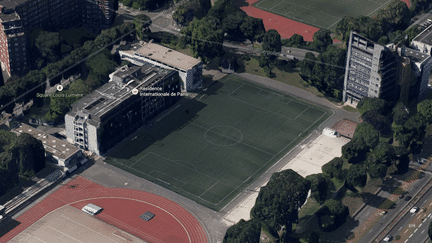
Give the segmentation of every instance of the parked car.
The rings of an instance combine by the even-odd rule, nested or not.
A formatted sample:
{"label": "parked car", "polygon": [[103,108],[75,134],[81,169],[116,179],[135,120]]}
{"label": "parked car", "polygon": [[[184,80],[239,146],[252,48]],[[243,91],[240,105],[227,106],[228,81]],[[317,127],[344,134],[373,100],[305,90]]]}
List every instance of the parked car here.
{"label": "parked car", "polygon": [[404,195],[400,195],[399,198],[400,199],[404,198]]}
{"label": "parked car", "polygon": [[409,211],[412,213],[416,213],[418,211],[418,207],[414,207]]}
{"label": "parked car", "polygon": [[385,242],[390,242],[391,241],[393,237],[391,235],[387,235],[383,240]]}

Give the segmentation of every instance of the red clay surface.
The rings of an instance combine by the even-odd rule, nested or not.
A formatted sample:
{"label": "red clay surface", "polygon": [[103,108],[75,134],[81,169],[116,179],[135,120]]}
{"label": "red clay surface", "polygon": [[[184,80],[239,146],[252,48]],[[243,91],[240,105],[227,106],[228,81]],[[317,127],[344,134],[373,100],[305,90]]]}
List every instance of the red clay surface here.
{"label": "red clay surface", "polygon": [[333,125],[332,129],[336,130],[340,135],[347,137],[352,139],[357,125],[359,124],[357,123],[347,119],[342,119],[334,125]]}
{"label": "red clay surface", "polygon": [[[54,192],[45,199],[16,219],[20,224],[1,238],[0,242],[7,242],[34,223],[50,212],[65,205],[70,205],[80,209],[88,203],[93,203],[105,209],[95,217],[103,221],[149,242],[165,242],[169,243],[173,242],[180,243],[186,242],[197,243],[205,243],[209,241],[203,228],[194,216],[182,207],[175,203],[163,197],[150,193],[129,189],[111,188],[107,188],[79,176],[74,180],[70,181],[67,185],[76,185],[76,188],[63,187]],[[149,211],[156,215],[154,218],[147,222],[138,217],[147,211]]]}
{"label": "red clay surface", "polygon": [[315,27],[308,25],[286,18],[280,16],[272,13],[267,12],[257,8],[250,6],[260,0],[247,0],[249,6],[241,7],[241,8],[247,15],[255,18],[259,18],[263,19],[263,22],[266,30],[273,29],[277,30],[279,34],[280,34],[282,38],[290,38],[292,35],[297,34],[302,35],[305,41],[313,41],[313,37],[314,33],[320,29]]}

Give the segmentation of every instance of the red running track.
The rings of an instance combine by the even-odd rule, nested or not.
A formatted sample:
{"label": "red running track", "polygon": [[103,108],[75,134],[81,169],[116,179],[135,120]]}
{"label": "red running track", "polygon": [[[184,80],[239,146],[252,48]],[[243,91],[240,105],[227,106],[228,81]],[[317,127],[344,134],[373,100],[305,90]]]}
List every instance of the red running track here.
{"label": "red running track", "polygon": [[[76,188],[62,187],[53,193],[15,220],[21,223],[1,238],[0,242],[7,242],[47,214],[54,210],[66,205],[70,205],[80,209],[88,203],[93,203],[105,209],[95,217],[101,220],[136,236],[148,242],[205,243],[209,241],[203,228],[194,216],[182,207],[175,203],[163,197],[150,193],[131,189],[111,188],[107,188],[79,176],[74,180],[70,181],[67,185],[76,185]],[[147,222],[138,217],[147,211],[149,211],[156,215],[154,218]]]}
{"label": "red running track", "polygon": [[268,12],[262,10],[251,6],[251,5],[260,0],[246,0],[250,6],[242,7],[240,8],[249,16],[256,18],[262,18],[266,31],[270,29],[274,29],[278,31],[282,38],[289,39],[292,35],[297,34],[302,35],[305,41],[313,41],[313,35],[320,29],[315,27],[308,25]]}

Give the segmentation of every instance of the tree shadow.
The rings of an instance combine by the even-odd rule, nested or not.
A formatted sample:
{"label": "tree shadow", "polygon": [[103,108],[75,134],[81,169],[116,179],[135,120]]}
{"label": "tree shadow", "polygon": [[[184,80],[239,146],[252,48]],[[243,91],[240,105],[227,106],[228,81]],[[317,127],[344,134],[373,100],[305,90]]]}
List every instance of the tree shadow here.
{"label": "tree shadow", "polygon": [[367,192],[366,192],[364,193],[359,194],[359,197],[361,197],[364,203],[367,205],[377,208],[387,199],[380,196]]}
{"label": "tree shadow", "polygon": [[9,217],[7,217],[0,221],[0,238],[4,236],[9,232],[22,223],[13,219]]}
{"label": "tree shadow", "polygon": [[355,219],[350,216],[348,216],[345,223],[335,230],[331,232],[320,232],[320,239],[324,242],[335,242],[335,239],[337,239],[337,242],[344,242],[348,241],[348,238],[352,235],[354,231],[359,225],[359,221]]}

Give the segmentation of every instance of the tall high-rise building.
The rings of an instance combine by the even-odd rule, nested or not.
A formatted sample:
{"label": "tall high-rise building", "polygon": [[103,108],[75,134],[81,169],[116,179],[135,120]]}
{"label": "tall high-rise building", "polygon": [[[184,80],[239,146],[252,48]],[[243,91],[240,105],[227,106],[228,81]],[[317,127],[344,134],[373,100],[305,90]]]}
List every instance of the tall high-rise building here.
{"label": "tall high-rise building", "polygon": [[423,53],[417,50],[393,44],[389,44],[385,46],[380,45],[364,37],[359,35],[355,32],[351,32],[349,42],[343,92],[343,102],[347,101],[354,105],[360,100],[365,97],[375,97],[384,99],[390,101],[401,101],[406,104],[411,100],[420,101],[425,96],[428,84],[432,63],[432,58],[429,54]]}
{"label": "tall high-rise building", "polygon": [[368,39],[359,35],[355,32],[351,32],[350,36],[347,56],[346,69],[343,92],[343,102],[349,101],[353,105],[365,97],[377,97],[389,100],[395,99],[396,95],[394,91],[397,75],[397,57],[391,50]]}
{"label": "tall high-rise building", "polygon": [[98,31],[110,27],[114,20],[117,0],[0,0],[0,58],[2,65],[2,69],[9,76],[16,74],[21,74],[28,71],[29,35],[31,30],[39,28],[54,31],[60,29],[64,29],[83,26],[94,31]]}

